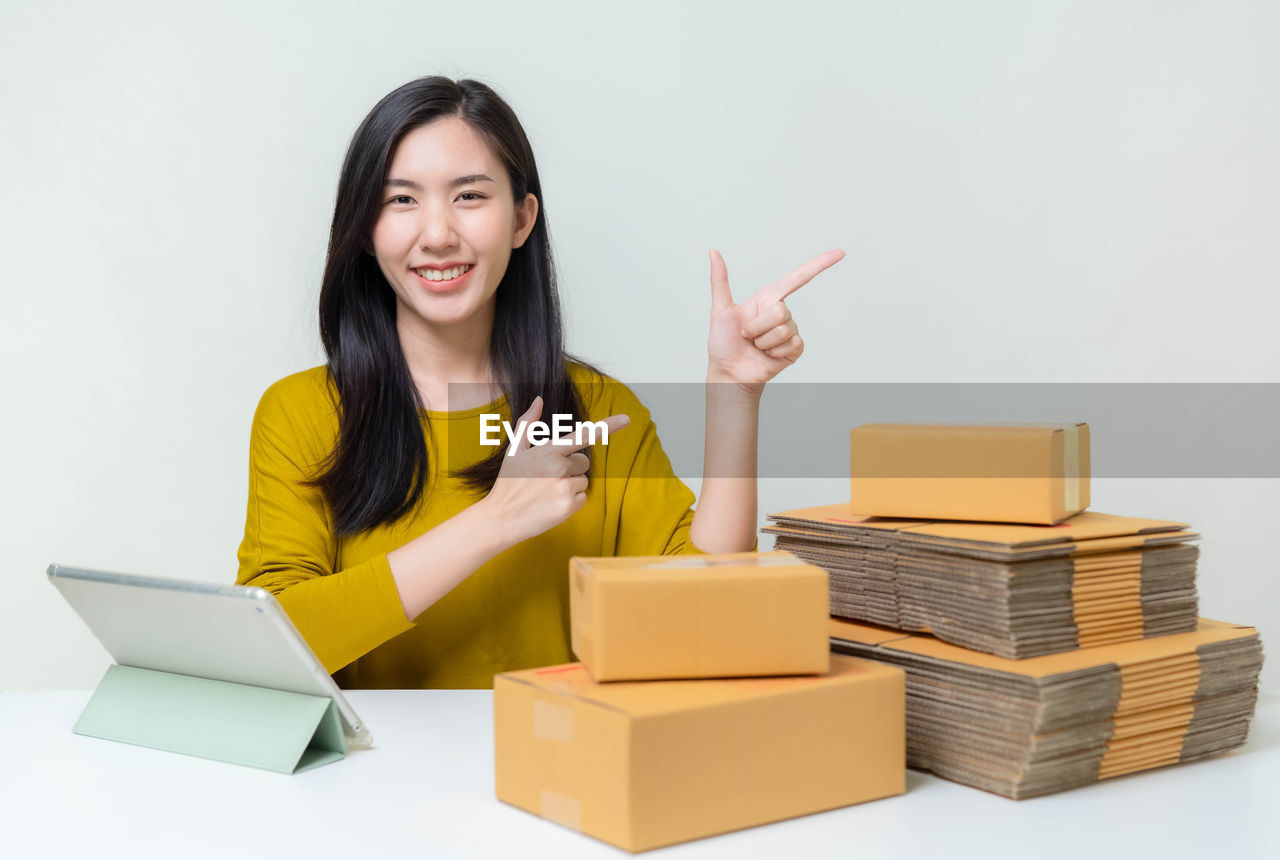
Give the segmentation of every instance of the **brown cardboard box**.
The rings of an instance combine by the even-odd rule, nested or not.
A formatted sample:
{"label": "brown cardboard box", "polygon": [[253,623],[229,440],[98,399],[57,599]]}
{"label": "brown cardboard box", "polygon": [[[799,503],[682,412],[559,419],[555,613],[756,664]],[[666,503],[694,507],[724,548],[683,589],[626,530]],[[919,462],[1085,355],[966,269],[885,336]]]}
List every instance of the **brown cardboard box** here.
{"label": "brown cardboard box", "polygon": [[579,663],[495,675],[494,695],[496,792],[500,800],[633,852],[904,793],[904,672],[872,661],[835,655],[827,676],[595,683]]}
{"label": "brown cardboard box", "polygon": [[1087,508],[1090,500],[1089,429],[1087,423],[1050,425],[1019,424],[973,425],[865,424],[851,430],[851,504],[859,514],[876,516],[1040,524],[1055,524]]}
{"label": "brown cardboard box", "polygon": [[811,674],[828,672],[829,648],[827,639],[828,587],[826,571],[780,551],[687,556],[575,557],[570,561],[570,595],[573,651],[597,681]]}

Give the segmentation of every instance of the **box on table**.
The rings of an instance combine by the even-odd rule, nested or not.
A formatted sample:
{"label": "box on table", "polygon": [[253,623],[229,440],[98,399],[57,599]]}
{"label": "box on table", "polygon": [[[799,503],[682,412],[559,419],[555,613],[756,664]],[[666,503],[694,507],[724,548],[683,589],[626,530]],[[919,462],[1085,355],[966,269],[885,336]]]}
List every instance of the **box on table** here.
{"label": "box on table", "polygon": [[625,849],[639,851],[898,794],[905,792],[905,676],[901,669],[858,658],[833,655],[829,674],[820,676],[596,683],[579,663],[495,675],[494,695],[496,792],[500,800]]}
{"label": "box on table", "polygon": [[1053,525],[1087,508],[1090,501],[1089,427],[1086,423],[1070,424],[938,425],[910,424],[865,424],[851,430],[851,504],[859,514],[891,517],[965,520]]}
{"label": "box on table", "polygon": [[574,557],[570,563],[572,649],[596,681],[816,674],[828,671],[830,651],[826,630],[828,614],[828,579],[827,572],[786,552],[750,552],[694,556]]}

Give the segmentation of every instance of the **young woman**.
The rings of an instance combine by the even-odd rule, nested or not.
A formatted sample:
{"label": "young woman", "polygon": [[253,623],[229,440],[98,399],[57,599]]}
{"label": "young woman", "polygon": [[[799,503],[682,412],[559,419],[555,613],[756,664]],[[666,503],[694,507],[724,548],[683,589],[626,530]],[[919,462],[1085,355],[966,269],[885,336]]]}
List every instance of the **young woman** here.
{"label": "young woman", "polygon": [[[495,672],[570,661],[567,570],[569,557],[745,551],[755,546],[758,405],[764,384],[799,356],[804,347],[783,298],[844,255],[831,251],[735,305],[721,256],[711,251],[712,314],[708,350],[705,477],[696,513],[691,492],[673,473],[646,409],[628,389],[565,352],[541,183],[527,137],[510,107],[484,83],[430,76],[402,86],[376,104],[354,135],[342,167],[320,299],[320,323],[328,363],[272,384],[259,403],[251,433],[249,502],[237,582],[272,590],[323,663],[343,687],[491,687]],[[558,414],[607,425],[608,444],[564,437],[556,444],[481,445],[483,414],[499,414],[515,427]]]}

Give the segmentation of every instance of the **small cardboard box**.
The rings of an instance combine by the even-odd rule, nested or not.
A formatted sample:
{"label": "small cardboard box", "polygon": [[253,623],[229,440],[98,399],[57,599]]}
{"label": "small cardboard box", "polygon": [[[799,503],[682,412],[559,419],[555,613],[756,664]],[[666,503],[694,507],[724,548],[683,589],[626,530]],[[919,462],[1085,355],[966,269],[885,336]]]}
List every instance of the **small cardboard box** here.
{"label": "small cardboard box", "polygon": [[889,517],[961,520],[1054,525],[1088,508],[1090,498],[1089,425],[1077,424],[934,425],[865,424],[851,430],[851,504],[859,514]]}
{"label": "small cardboard box", "polygon": [[494,686],[496,794],[499,800],[633,852],[904,793],[905,789],[905,675],[900,669],[872,661],[834,655],[830,673],[824,676],[598,683],[578,664],[498,674]]}
{"label": "small cardboard box", "polygon": [[825,634],[828,614],[828,574],[822,569],[781,551],[761,553],[750,552],[694,556],[574,557],[569,564],[572,649],[596,681],[816,674],[828,671],[830,648]]}

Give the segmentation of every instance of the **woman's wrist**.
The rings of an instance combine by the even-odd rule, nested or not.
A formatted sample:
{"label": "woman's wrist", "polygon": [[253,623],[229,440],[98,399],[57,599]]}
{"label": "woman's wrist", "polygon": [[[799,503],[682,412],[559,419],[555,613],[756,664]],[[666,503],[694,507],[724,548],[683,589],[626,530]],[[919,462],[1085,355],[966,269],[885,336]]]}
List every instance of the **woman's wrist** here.
{"label": "woman's wrist", "polygon": [[513,539],[512,535],[515,527],[500,500],[488,495],[463,511],[474,521],[469,524],[477,541],[486,545],[486,550],[496,555],[510,548],[524,538],[517,536]]}
{"label": "woman's wrist", "polygon": [[706,387],[708,400],[715,400],[733,406],[743,406],[757,408],[763,393],[764,385],[746,385],[726,375],[709,369],[706,378]]}

